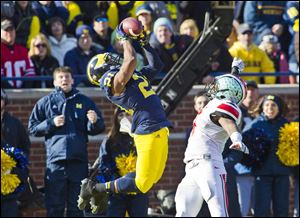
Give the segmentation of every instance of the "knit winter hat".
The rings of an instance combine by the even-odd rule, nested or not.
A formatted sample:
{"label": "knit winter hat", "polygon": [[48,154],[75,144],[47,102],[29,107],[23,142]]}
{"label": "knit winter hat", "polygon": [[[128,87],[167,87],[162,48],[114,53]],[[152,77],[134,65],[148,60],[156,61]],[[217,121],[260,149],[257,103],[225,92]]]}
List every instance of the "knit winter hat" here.
{"label": "knit winter hat", "polygon": [[281,115],[283,113],[284,105],[284,104],[281,98],[275,95],[265,95],[263,101],[262,106],[264,105],[265,101],[266,101],[270,100],[275,102],[277,105],[279,110],[279,114],[277,115]]}
{"label": "knit winter hat", "polygon": [[172,33],[173,31],[173,27],[171,22],[168,18],[162,17],[160,18],[159,18],[155,21],[153,29],[155,34],[156,34],[158,27],[162,26],[166,26]]}

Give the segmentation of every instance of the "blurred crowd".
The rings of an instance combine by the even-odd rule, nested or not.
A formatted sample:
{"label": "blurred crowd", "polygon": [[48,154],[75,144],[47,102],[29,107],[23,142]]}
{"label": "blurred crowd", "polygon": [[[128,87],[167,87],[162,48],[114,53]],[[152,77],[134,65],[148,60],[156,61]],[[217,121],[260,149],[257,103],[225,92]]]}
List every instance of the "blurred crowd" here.
{"label": "blurred crowd", "polygon": [[[152,83],[156,84],[167,74],[174,64],[193,42],[201,36],[204,26],[205,13],[209,12],[214,20],[213,8],[210,1],[69,1],[1,1],[1,78],[27,77],[40,76],[38,80],[1,80],[1,88],[36,88],[53,87],[51,77],[47,80],[44,76],[52,76],[53,71],[60,66],[69,66],[76,80],[74,85],[83,87],[92,86],[86,79],[86,66],[91,57],[99,53],[110,52],[122,55],[122,46],[116,38],[115,28],[125,17],[136,17],[143,25],[150,40],[150,44],[155,48],[165,65],[164,69],[156,77]],[[239,57],[246,63],[244,73],[273,73],[272,76],[244,76],[245,80],[253,80],[260,84],[298,83],[299,35],[299,3],[295,1],[277,1],[273,2],[249,1],[235,1],[234,15],[232,32],[218,52],[219,56],[212,61],[210,71],[199,84],[212,82],[214,72],[229,72],[232,57]],[[135,45],[138,59],[138,69],[147,64],[142,49]],[[273,72],[282,72],[279,76]]]}

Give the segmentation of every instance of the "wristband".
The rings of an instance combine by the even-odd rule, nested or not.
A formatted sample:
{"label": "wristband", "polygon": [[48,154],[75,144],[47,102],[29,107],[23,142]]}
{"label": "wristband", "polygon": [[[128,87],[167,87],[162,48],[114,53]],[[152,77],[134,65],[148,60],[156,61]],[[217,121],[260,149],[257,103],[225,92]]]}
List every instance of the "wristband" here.
{"label": "wristband", "polygon": [[242,142],[242,135],[238,132],[233,132],[230,137],[230,138],[232,142],[233,143],[238,142]]}

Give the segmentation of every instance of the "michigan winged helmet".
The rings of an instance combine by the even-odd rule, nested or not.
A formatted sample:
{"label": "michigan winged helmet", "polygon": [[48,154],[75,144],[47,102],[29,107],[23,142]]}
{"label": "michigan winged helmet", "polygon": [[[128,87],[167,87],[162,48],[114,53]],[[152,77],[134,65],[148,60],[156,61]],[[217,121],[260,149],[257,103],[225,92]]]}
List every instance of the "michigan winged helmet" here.
{"label": "michigan winged helmet", "polygon": [[104,54],[99,54],[93,57],[89,62],[87,66],[87,76],[90,82],[95,85],[98,86],[100,85],[100,80],[103,75],[108,71],[112,68],[110,67],[121,65],[121,60],[120,56],[109,53],[102,53]]}

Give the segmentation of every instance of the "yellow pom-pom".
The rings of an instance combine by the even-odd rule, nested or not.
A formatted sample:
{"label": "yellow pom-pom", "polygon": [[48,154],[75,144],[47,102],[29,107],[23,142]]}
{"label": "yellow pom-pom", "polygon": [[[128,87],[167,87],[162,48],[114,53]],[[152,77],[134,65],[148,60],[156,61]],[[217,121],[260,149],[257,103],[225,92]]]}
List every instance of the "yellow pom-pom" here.
{"label": "yellow pom-pom", "polygon": [[299,165],[299,122],[290,122],[292,123],[286,124],[280,128],[279,133],[279,140],[278,151],[275,153],[277,154],[279,159],[284,165],[289,166],[294,166]]}
{"label": "yellow pom-pom", "polygon": [[4,175],[1,175],[1,193],[2,195],[6,195],[14,192],[16,188],[20,185],[21,181],[20,180],[17,176],[16,174],[8,174]]}
{"label": "yellow pom-pom", "polygon": [[13,158],[8,155],[2,150],[1,151],[1,193],[2,195],[6,195],[14,192],[16,188],[20,185],[21,181],[20,180],[17,176],[16,174],[10,174],[12,168],[16,166],[16,163]]}
{"label": "yellow pom-pom", "polygon": [[2,175],[2,174],[8,171],[11,171],[12,168],[16,166],[16,163],[13,158],[8,155],[1,149],[1,177]]}
{"label": "yellow pom-pom", "polygon": [[127,156],[123,154],[116,157],[115,159],[116,165],[119,171],[119,174],[122,176],[126,175],[126,174],[131,172],[135,172],[136,168],[136,162],[137,158],[134,152],[130,152]]}

